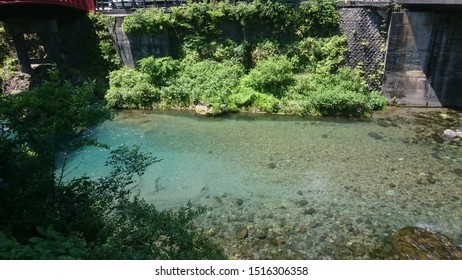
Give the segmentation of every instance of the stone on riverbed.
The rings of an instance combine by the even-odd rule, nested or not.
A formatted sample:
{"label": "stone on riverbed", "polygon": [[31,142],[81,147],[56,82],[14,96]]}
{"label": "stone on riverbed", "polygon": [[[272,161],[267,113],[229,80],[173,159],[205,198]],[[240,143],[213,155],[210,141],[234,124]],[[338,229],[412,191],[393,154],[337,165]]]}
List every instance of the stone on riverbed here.
{"label": "stone on riverbed", "polygon": [[462,259],[462,250],[457,246],[447,237],[440,233],[430,231],[424,228],[412,227],[406,227],[399,230],[392,235],[392,246],[399,259],[430,260],[447,260],[449,259],[454,260]]}

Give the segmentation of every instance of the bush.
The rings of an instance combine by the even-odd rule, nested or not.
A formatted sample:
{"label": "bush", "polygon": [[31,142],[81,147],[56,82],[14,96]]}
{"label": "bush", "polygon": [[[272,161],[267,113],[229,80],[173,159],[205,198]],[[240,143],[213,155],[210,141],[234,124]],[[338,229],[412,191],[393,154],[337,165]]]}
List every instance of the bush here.
{"label": "bush", "polygon": [[275,98],[274,96],[261,93],[256,91],[251,88],[241,86],[236,93],[229,97],[229,106],[232,111],[249,110],[255,112],[261,112],[274,113],[279,110],[279,99]]}
{"label": "bush", "polygon": [[362,117],[371,113],[372,109],[369,104],[366,96],[358,93],[347,91],[340,91],[340,92],[335,89],[319,92],[318,92],[312,96],[312,104],[321,115],[328,116]]}
{"label": "bush", "polygon": [[[177,96],[183,98],[187,96],[189,105],[195,105],[200,103],[209,106],[213,108],[214,113],[220,113],[226,110],[228,98],[233,92],[237,86],[241,77],[244,73],[243,67],[238,63],[234,61],[217,62],[210,60],[206,60],[198,62],[186,62],[182,70],[179,74],[177,79],[173,80],[171,86],[163,90],[164,92],[163,98],[174,98]],[[185,100],[177,100],[181,102]]]}
{"label": "bush", "polygon": [[122,25],[122,30],[127,33],[161,33],[166,31],[173,26],[174,22],[170,14],[165,12],[161,9],[149,8],[151,9],[138,9],[133,12],[130,16],[124,18]]}
{"label": "bush", "polygon": [[254,69],[251,70],[248,75],[243,78],[241,82],[244,87],[248,87],[265,94],[270,94],[277,98],[283,97],[286,93],[288,87],[294,83],[293,66],[291,62],[284,56],[274,56],[266,60],[262,60],[257,63]]}
{"label": "bush", "polygon": [[388,100],[381,94],[377,92],[373,92],[368,95],[369,102],[368,100],[370,106],[372,109],[373,110],[381,110],[385,108],[388,104]]}
{"label": "bush", "polygon": [[127,67],[123,67],[122,69],[111,72],[109,76],[109,89],[104,97],[110,107],[119,108],[152,108],[154,102],[159,101],[160,91],[148,82],[152,79],[149,75]]}
{"label": "bush", "polygon": [[323,38],[308,37],[301,40],[296,46],[294,55],[298,57],[299,63],[298,68],[312,72],[325,73],[334,73],[345,64],[345,57],[348,51],[348,48],[346,44],[347,41],[345,37],[336,35],[331,37]]}
{"label": "bush", "polygon": [[180,62],[169,57],[155,58],[153,56],[145,58],[138,60],[139,71],[149,75],[151,85],[158,87],[164,86],[168,84],[168,81],[175,78],[179,70],[180,66]]}

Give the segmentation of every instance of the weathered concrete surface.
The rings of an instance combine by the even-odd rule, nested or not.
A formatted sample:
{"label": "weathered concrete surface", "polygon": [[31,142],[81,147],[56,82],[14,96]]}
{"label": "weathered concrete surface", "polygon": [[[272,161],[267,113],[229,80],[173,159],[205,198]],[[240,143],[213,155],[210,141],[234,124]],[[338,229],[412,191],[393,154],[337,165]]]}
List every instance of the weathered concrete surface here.
{"label": "weathered concrete surface", "polygon": [[406,105],[431,106],[462,107],[462,49],[462,14],[458,13],[410,12],[392,13],[390,25],[385,66],[385,75],[383,89],[385,95],[389,98]]}
{"label": "weathered concrete surface", "polygon": [[136,63],[139,59],[151,56],[160,57],[167,56],[169,52],[169,38],[167,32],[159,34],[147,34],[143,33],[135,34],[126,34],[122,29],[122,24],[125,16],[108,17],[109,30],[118,54],[121,58],[124,65],[131,67],[135,67]]}
{"label": "weathered concrete surface", "polygon": [[[49,19],[10,19],[2,21],[7,32],[12,36],[20,64],[21,72],[31,74],[33,71],[32,66],[44,64],[55,64],[59,67],[66,67],[79,69],[83,66],[89,65],[94,58],[89,56],[88,49],[96,42],[91,42],[91,38],[96,36],[89,18],[84,14],[79,14],[79,17],[70,18],[65,20]],[[41,51],[35,53],[33,49]]]}

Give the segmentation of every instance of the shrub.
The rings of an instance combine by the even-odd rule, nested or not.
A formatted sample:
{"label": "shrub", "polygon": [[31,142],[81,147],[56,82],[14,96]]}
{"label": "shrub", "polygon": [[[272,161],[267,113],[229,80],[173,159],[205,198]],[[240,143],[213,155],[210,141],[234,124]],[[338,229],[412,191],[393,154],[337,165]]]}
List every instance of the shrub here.
{"label": "shrub", "polygon": [[111,72],[109,76],[109,85],[110,87],[105,96],[106,101],[110,107],[119,108],[151,108],[154,102],[158,101],[160,95],[159,90],[149,83],[151,78],[149,75],[127,67],[123,67],[122,69]]}
{"label": "shrub", "polygon": [[149,75],[151,84],[157,87],[161,87],[166,85],[170,79],[174,79],[177,74],[179,70],[180,65],[179,61],[173,59],[169,57],[155,58],[153,56],[145,58],[138,60],[139,71]]}
{"label": "shrub", "polygon": [[253,89],[259,92],[272,95],[275,97],[280,98],[284,96],[289,86],[294,83],[293,66],[286,56],[275,56],[268,59],[257,62],[255,68],[250,71],[249,74],[242,79],[242,85]]}
{"label": "shrub", "polygon": [[331,37],[323,38],[318,38],[310,37],[302,39],[296,46],[294,55],[298,56],[299,60],[299,68],[307,70],[311,72],[328,73],[335,73],[340,67],[344,65],[345,60],[345,56],[348,51],[345,37],[336,35]]}
{"label": "shrub", "polygon": [[276,97],[258,92],[253,89],[248,87],[240,86],[237,92],[229,97],[229,105],[232,111],[246,110],[250,110],[255,112],[262,111],[260,112],[274,113],[279,110],[279,105],[280,101]]}
{"label": "shrub", "polygon": [[317,0],[312,0],[310,1],[304,1],[300,3],[298,7],[294,12],[294,18],[296,28],[297,26],[296,34],[300,37],[315,36],[322,37],[331,36],[337,32],[339,23],[339,14],[338,14],[335,1]]}
{"label": "shrub", "polygon": [[166,31],[173,26],[174,22],[170,14],[166,13],[161,9],[156,9],[153,8],[149,9],[138,9],[134,11],[132,15],[125,17],[122,26],[122,30],[127,33],[161,33]]}
{"label": "shrub", "polygon": [[381,110],[385,108],[388,104],[388,100],[381,94],[377,92],[373,92],[368,95],[368,100],[370,107],[371,105],[372,110]]}
{"label": "shrub", "polygon": [[322,115],[329,116],[361,117],[367,115],[371,113],[372,109],[369,104],[366,96],[358,93],[347,91],[339,91],[335,89],[319,92],[318,92],[312,96],[312,101],[313,105]]}
{"label": "shrub", "polygon": [[186,62],[183,69],[179,74],[177,79],[172,82],[171,86],[166,89],[170,96],[188,96],[189,105],[195,105],[201,103],[208,106],[212,106],[215,113],[219,113],[226,109],[227,105],[228,96],[230,96],[237,86],[241,77],[244,73],[243,67],[235,61],[230,61],[218,62],[210,60],[205,60],[198,62]]}

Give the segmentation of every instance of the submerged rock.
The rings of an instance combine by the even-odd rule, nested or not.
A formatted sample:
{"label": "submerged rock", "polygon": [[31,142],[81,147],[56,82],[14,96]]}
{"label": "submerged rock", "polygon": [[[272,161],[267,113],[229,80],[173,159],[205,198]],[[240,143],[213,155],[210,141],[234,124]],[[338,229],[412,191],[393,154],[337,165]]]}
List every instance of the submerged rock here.
{"label": "submerged rock", "polygon": [[399,259],[431,260],[438,260],[449,259],[453,260],[458,259],[462,259],[462,250],[457,246],[447,237],[440,233],[434,232],[423,228],[413,227],[406,227],[399,230],[392,235],[392,246]]}
{"label": "submerged rock", "polygon": [[239,229],[238,230],[236,234],[236,238],[240,240],[247,238],[248,236],[249,231],[247,227],[243,227]]}
{"label": "submerged rock", "polygon": [[367,135],[378,140],[384,139],[382,138],[384,137],[379,134],[375,132],[369,132]]}

